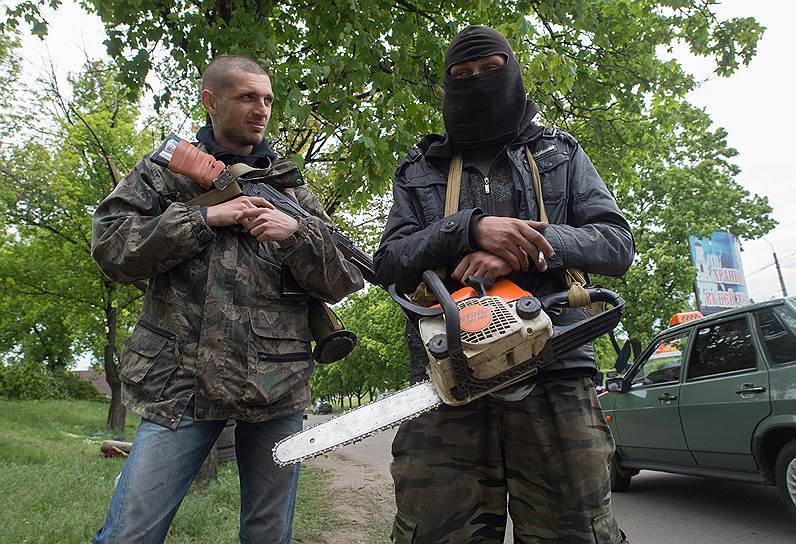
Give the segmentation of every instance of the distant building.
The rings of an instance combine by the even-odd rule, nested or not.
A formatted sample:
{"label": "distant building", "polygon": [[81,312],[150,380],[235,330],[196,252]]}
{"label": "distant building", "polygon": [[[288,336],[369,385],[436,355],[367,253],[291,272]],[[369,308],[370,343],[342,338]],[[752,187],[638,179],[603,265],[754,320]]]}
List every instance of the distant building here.
{"label": "distant building", "polygon": [[111,397],[111,389],[107,382],[106,377],[104,372],[98,372],[91,370],[78,370],[74,371],[80,379],[91,383],[99,393],[109,398]]}

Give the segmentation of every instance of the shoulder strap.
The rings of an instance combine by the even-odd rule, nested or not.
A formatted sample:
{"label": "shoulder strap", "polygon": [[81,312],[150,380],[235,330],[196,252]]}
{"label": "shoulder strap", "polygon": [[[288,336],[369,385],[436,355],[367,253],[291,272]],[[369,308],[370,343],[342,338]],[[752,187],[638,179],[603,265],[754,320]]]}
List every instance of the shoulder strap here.
{"label": "shoulder strap", "polygon": [[540,177],[538,169],[529,147],[526,144],[525,148],[527,159],[531,170],[534,190],[539,210],[539,220],[543,222],[548,222],[548,218],[545,207],[542,190]]}
{"label": "shoulder strap", "polygon": [[236,163],[226,167],[231,180],[223,189],[215,189],[201,194],[186,203],[190,206],[194,205],[201,206],[213,206],[230,200],[242,194],[241,188],[237,181],[240,176],[253,172],[257,174],[264,174],[268,173],[270,169],[260,169],[252,167],[243,163]]}
{"label": "shoulder strap", "polygon": [[463,164],[463,159],[461,151],[456,151],[453,155],[451,159],[448,176],[445,201],[444,218],[458,212],[461,183],[461,179]]}
{"label": "shoulder strap", "polygon": [[[584,273],[580,270],[576,268],[567,268],[562,273],[562,278],[565,284],[568,288],[569,307],[588,307],[591,303],[590,297],[586,289],[586,278]],[[543,222],[549,222],[544,203],[540,177],[537,166],[530,150],[526,144],[525,149],[529,165],[531,169],[534,189],[539,210],[539,220]],[[595,310],[595,314],[603,310]]]}

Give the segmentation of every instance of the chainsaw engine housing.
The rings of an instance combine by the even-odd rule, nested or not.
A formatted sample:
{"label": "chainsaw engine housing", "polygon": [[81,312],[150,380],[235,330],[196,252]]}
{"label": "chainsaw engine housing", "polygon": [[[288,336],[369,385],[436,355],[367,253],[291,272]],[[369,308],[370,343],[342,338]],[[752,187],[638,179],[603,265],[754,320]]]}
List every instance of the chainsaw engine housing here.
{"label": "chainsaw engine housing", "polygon": [[[542,351],[553,333],[552,322],[539,303],[532,295],[512,284],[508,288],[499,281],[485,296],[478,296],[472,288],[462,289],[452,295],[459,311],[461,342],[464,358],[475,379],[488,381],[522,363],[526,363]],[[450,405],[460,405],[535,374],[539,367],[530,364],[523,373],[510,373],[511,379],[484,388],[463,398],[455,398],[453,391],[457,385],[452,359],[447,354],[446,327],[444,315],[419,319],[418,327],[429,357],[428,373],[444,402]]]}

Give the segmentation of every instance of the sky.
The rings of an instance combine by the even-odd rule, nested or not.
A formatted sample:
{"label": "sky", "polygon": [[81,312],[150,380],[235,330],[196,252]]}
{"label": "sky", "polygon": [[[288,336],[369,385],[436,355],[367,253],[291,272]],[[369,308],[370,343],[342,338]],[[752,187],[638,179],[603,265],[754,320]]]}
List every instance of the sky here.
{"label": "sky", "polygon": [[[777,253],[788,294],[796,295],[796,171],[790,147],[796,140],[789,132],[796,127],[796,111],[792,94],[796,82],[792,52],[796,51],[793,24],[796,19],[796,3],[789,0],[726,0],[714,8],[720,19],[745,16],[753,16],[767,29],[758,46],[758,51],[751,63],[729,78],[721,78],[712,73],[714,66],[707,60],[683,54],[679,59],[686,69],[704,83],[688,97],[691,102],[703,108],[710,114],[716,127],[724,127],[728,132],[728,143],[740,153],[733,161],[742,169],[737,181],[751,192],[768,197],[779,225],[763,239],[742,242],[742,259],[750,297],[755,300],[766,300],[782,295],[773,260],[773,251]],[[105,56],[103,28],[98,18],[87,14],[72,0],[65,0],[50,24],[49,33],[45,42],[29,37],[23,41],[23,57],[26,72],[31,73],[42,66],[48,52],[60,74],[79,70],[86,54],[92,57]]]}

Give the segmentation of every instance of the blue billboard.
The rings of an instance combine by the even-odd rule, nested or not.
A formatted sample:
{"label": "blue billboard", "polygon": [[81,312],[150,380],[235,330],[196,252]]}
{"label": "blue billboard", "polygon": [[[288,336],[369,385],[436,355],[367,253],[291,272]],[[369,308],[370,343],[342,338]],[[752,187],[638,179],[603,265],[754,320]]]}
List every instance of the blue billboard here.
{"label": "blue billboard", "polygon": [[740,247],[734,235],[726,232],[714,232],[710,237],[698,238],[690,235],[689,240],[692,261],[697,271],[695,287],[697,303],[701,312],[706,315],[748,304],[749,300],[740,254]]}

